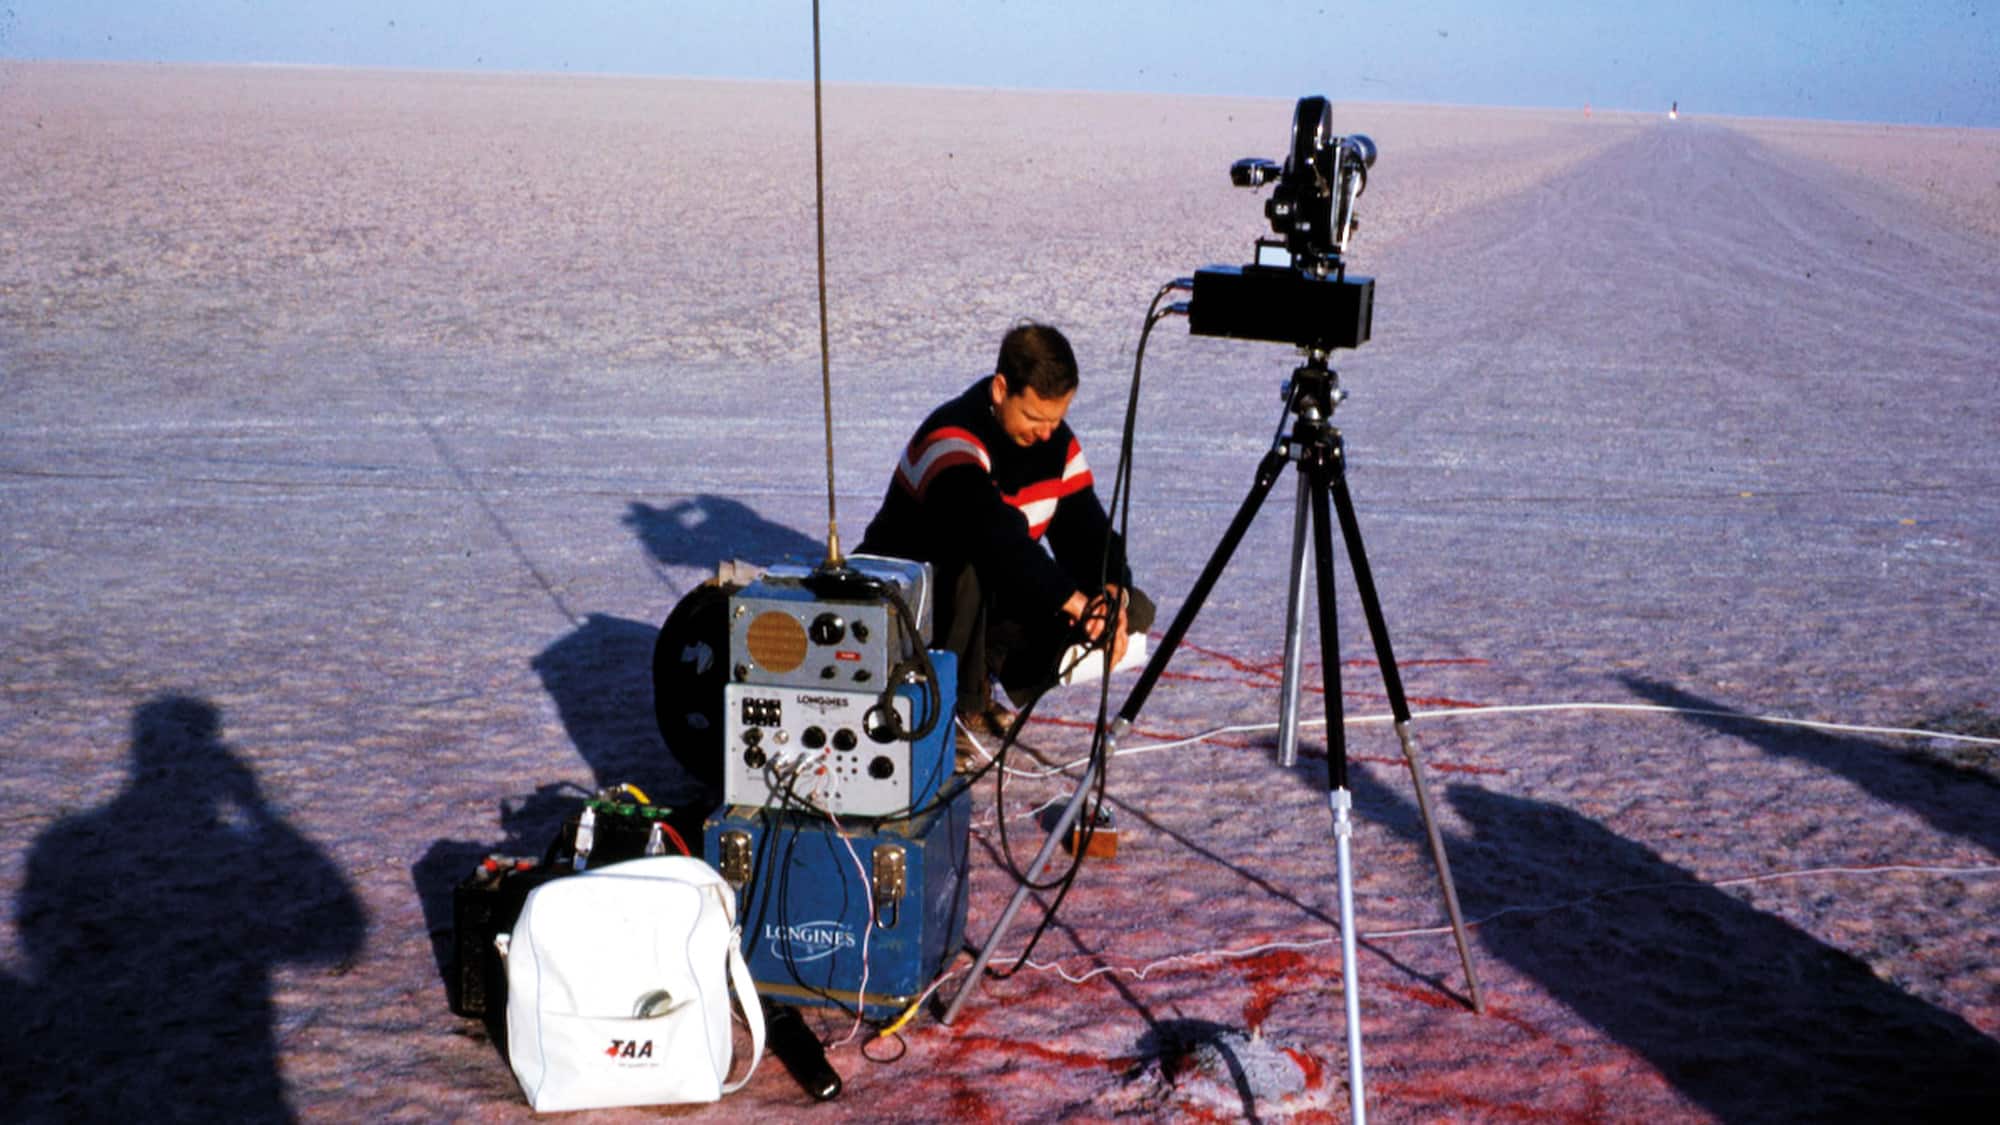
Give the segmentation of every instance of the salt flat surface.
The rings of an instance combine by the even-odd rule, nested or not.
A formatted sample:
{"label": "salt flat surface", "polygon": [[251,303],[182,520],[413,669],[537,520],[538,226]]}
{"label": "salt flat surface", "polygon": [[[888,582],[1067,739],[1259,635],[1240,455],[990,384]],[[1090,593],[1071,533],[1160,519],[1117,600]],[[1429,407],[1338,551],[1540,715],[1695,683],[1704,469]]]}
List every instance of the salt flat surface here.
{"label": "salt flat surface", "polygon": [[[810,91],[800,85],[253,69],[10,64],[0,71],[0,825],[1,1072],[10,1119],[69,1120],[120,1113],[331,1120],[531,1117],[485,1032],[447,1013],[434,941],[449,929],[449,885],[486,850],[539,850],[561,812],[548,787],[627,782],[686,791],[653,726],[648,665],[657,622],[722,558],[816,557],[826,525],[814,292]],[[1918,1119],[2000,1100],[2000,824],[1991,744],[1755,724],[1753,715],[1994,734],[2000,540],[1999,242],[1987,203],[2000,172],[1991,133],[1354,104],[1335,121],[1380,143],[1352,265],[1379,280],[1374,342],[1339,358],[1352,487],[1468,916],[1488,1011],[1469,1010],[1369,642],[1343,566],[1341,656],[1355,767],[1358,975],[1375,1121]],[[1293,488],[1288,478],[1238,551],[1124,748],[1234,725],[1249,728],[1113,764],[1121,853],[1080,878],[1030,970],[984,985],[953,1028],[923,1019],[893,1042],[831,1050],[848,1087],[827,1120],[1345,1119],[1342,985],[1320,728],[1292,771],[1273,752]],[[841,528],[857,540],[910,426],[984,369],[1006,324],[1033,315],[1069,331],[1086,371],[1076,426],[1108,479],[1145,303],[1165,280],[1250,255],[1262,199],[1226,184],[1231,159],[1282,154],[1292,106],[1280,101],[837,87],[827,94],[830,307]],[[1268,447],[1293,356],[1281,347],[1190,338],[1169,320],[1149,343],[1137,427],[1132,555],[1165,614],[1177,611]],[[1002,815],[1018,848],[1062,780],[1021,776],[976,801],[972,933],[983,937],[1011,889],[997,856]],[[1093,700],[1073,691],[1046,702],[1027,740],[1057,761],[1081,754]],[[726,1121],[806,1104],[772,1064],[727,1104],[666,1115]],[[1580,701],[1673,707],[1696,713],[1471,710]],[[1325,714],[1314,660],[1307,716]]]}

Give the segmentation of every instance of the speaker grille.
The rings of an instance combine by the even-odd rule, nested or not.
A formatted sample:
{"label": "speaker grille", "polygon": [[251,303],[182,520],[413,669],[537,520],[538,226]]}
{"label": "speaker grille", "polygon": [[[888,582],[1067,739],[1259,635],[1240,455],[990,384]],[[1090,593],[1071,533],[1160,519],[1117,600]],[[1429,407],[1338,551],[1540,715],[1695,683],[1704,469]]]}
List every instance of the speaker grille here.
{"label": "speaker grille", "polygon": [[799,667],[806,659],[808,643],[805,627],[792,614],[776,610],[768,610],[754,617],[748,627],[745,639],[749,655],[756,664],[773,673],[788,673]]}

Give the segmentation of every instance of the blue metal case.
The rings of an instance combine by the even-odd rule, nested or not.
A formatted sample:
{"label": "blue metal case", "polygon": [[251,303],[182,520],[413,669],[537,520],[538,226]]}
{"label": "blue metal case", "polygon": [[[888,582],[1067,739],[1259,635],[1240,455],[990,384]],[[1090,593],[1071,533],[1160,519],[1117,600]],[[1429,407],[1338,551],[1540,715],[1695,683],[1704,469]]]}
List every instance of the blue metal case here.
{"label": "blue metal case", "polygon": [[860,1008],[872,1018],[892,1017],[917,1000],[963,943],[967,912],[970,794],[962,789],[946,802],[909,819],[832,821],[802,813],[729,805],[709,817],[703,836],[707,857],[738,890],[744,950],[760,994],[798,1004]]}

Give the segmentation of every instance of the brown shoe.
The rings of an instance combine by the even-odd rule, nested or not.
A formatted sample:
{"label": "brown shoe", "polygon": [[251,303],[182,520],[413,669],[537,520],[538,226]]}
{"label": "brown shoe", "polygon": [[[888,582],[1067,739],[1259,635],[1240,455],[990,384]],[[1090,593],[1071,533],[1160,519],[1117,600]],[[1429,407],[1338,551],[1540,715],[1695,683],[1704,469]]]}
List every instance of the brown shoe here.
{"label": "brown shoe", "polygon": [[978,713],[964,720],[967,726],[977,734],[994,738],[1003,738],[1011,728],[1017,715],[1014,711],[995,701],[989,701]]}
{"label": "brown shoe", "polygon": [[954,730],[955,740],[955,770],[960,773],[971,773],[987,765],[992,759],[998,748],[998,737],[976,727],[974,723],[961,720]]}
{"label": "brown shoe", "polygon": [[956,714],[955,741],[956,764],[959,772],[970,772],[986,765],[996,755],[1014,721],[1016,713],[990,700],[976,710],[961,711]]}

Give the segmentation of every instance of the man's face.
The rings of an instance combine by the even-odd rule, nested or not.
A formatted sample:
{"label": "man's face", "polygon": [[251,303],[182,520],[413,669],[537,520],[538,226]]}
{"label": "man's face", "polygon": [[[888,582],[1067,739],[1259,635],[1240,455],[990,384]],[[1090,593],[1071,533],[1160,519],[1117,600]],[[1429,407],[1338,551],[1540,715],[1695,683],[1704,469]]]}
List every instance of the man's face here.
{"label": "man's face", "polygon": [[1075,395],[1074,390],[1058,398],[1045,398],[1029,387],[1022,387],[1019,394],[1010,394],[1005,377],[996,373],[991,384],[994,414],[1006,434],[1019,446],[1027,447],[1047,440],[1062,422]]}

